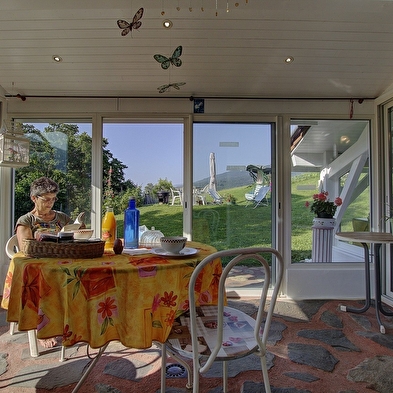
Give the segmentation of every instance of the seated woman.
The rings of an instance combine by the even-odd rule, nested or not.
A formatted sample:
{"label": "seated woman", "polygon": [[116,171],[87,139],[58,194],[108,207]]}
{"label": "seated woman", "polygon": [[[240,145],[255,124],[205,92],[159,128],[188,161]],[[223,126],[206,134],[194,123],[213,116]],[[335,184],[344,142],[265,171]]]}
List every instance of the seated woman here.
{"label": "seated woman", "polygon": [[29,212],[18,219],[16,223],[15,231],[17,236],[20,249],[22,249],[23,239],[34,239],[36,231],[50,231],[54,233],[58,232],[67,224],[71,222],[71,218],[63,212],[52,210],[53,206],[57,199],[57,194],[59,191],[59,187],[57,183],[46,177],[42,177],[32,182],[30,189],[30,198],[34,204],[34,208]]}
{"label": "seated woman", "polygon": [[[23,239],[34,239],[36,231],[49,230],[56,233],[62,229],[62,227],[71,222],[71,218],[63,212],[52,210],[53,206],[57,199],[57,194],[59,191],[59,187],[57,183],[46,177],[42,177],[32,182],[30,189],[30,198],[34,204],[34,208],[29,212],[18,219],[16,223],[15,230],[18,240],[19,248],[22,249]],[[44,340],[39,340],[44,347],[51,348],[57,344],[56,338]]]}

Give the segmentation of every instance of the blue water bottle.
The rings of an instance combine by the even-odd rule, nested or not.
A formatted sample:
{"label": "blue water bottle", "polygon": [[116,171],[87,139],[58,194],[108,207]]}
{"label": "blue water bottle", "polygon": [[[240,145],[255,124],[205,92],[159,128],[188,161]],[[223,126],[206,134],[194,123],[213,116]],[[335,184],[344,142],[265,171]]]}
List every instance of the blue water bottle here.
{"label": "blue water bottle", "polygon": [[139,215],[140,213],[138,209],[136,209],[136,204],[135,197],[130,197],[129,204],[127,208],[124,213],[124,248],[134,249],[138,248],[139,232]]}

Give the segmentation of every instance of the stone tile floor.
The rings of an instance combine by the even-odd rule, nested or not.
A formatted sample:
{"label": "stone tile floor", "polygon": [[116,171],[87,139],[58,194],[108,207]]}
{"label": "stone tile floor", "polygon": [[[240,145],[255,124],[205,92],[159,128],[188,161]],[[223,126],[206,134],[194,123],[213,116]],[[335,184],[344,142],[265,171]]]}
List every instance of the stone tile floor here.
{"label": "stone tile floor", "polygon": [[[268,346],[269,375],[273,393],[357,393],[370,392],[393,393],[393,317],[382,317],[386,330],[385,335],[379,333],[373,307],[363,314],[353,314],[340,311],[339,304],[356,305],[361,302],[330,300],[314,300],[298,302],[282,298],[277,303]],[[69,360],[59,363],[59,349],[46,350],[41,348],[41,355],[34,359],[29,357],[27,334],[21,331],[10,337],[3,309],[0,313],[0,388],[6,392],[25,393],[71,392],[90,360],[87,356],[87,347],[82,345],[67,349],[66,354]],[[123,347],[119,342],[112,342],[79,392],[119,393],[134,392],[155,393],[160,391],[160,351],[155,347],[144,350],[136,350]],[[253,393],[264,393],[259,359],[240,360],[230,366],[230,392]],[[230,305],[241,309],[251,315],[256,312],[257,303],[254,297],[243,297],[244,293],[251,295],[257,280],[253,269],[241,268],[233,277]],[[201,379],[201,393],[221,393],[220,367],[215,367]],[[186,379],[183,372],[173,373],[174,367],[168,370],[167,393],[181,393],[188,392],[185,388]]]}

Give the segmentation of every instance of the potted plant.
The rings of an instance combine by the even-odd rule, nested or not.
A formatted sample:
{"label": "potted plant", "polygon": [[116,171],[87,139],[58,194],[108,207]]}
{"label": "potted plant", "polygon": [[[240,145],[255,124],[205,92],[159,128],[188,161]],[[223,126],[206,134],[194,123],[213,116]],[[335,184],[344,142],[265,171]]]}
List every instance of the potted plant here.
{"label": "potted plant", "polygon": [[233,195],[229,194],[228,196],[227,194],[226,200],[227,204],[235,205],[236,203],[236,199]]}
{"label": "potted plant", "polygon": [[311,205],[307,200],[306,207],[310,207],[311,212],[315,213],[316,217],[321,218],[333,218],[336,211],[337,207],[342,205],[342,200],[339,196],[335,198],[334,202],[328,200],[328,191],[322,191],[313,195],[313,201]]}

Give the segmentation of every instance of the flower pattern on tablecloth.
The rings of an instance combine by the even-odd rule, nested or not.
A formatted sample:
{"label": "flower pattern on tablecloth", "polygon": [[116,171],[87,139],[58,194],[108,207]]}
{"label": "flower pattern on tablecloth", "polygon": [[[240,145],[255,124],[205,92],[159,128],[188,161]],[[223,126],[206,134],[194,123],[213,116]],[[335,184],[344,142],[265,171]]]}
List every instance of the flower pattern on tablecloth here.
{"label": "flower pattern on tablecloth", "polygon": [[166,322],[167,326],[171,327],[173,324],[176,317],[176,314],[174,310],[171,310],[170,312],[166,314],[166,319],[165,317],[164,322]]}
{"label": "flower pattern on tablecloth", "polygon": [[165,295],[161,297],[161,301],[163,302],[164,306],[171,307],[175,307],[176,305],[176,300],[178,296],[173,294],[175,293],[172,291],[169,292],[169,293],[165,291],[164,294]]}
{"label": "flower pattern on tablecloth", "polygon": [[154,313],[158,308],[160,304],[161,300],[161,296],[160,294],[156,294],[153,299],[152,306],[152,312]]}
{"label": "flower pattern on tablecloth", "polygon": [[40,297],[47,294],[51,288],[41,273],[40,264],[36,264],[32,263],[25,268],[23,272],[22,299],[22,309],[27,306],[37,312],[39,308]]}
{"label": "flower pattern on tablecloth", "polygon": [[116,299],[112,297],[107,297],[103,302],[99,302],[98,307],[99,307],[97,311],[98,315],[98,320],[101,325],[101,335],[104,334],[109,326],[114,326],[114,321],[112,317],[116,312],[117,310]]}
{"label": "flower pattern on tablecloth", "polygon": [[67,277],[66,285],[73,283],[74,285],[73,294],[73,298],[75,298],[81,287],[84,289],[85,296],[87,300],[97,297],[104,293],[110,289],[115,288],[115,281],[113,275],[113,271],[111,267],[103,267],[99,269],[95,268],[83,268],[79,266],[72,269],[66,268],[62,268]]}

